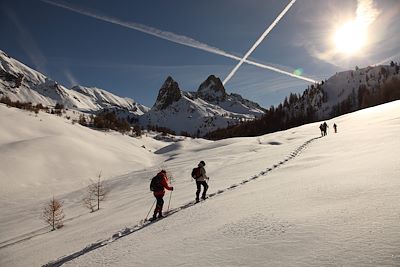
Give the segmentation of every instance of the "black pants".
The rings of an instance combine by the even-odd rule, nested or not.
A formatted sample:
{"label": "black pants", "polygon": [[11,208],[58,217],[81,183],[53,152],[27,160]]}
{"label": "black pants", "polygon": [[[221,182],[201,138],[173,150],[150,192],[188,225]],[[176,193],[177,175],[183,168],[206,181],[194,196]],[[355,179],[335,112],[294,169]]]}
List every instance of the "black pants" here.
{"label": "black pants", "polygon": [[202,198],[205,199],[207,190],[208,188],[208,183],[207,185],[206,181],[196,181],[197,188],[196,195],[196,200],[200,199],[199,198],[200,193],[201,189],[201,184],[203,187],[203,189]]}
{"label": "black pants", "polygon": [[154,216],[158,215],[156,214],[162,215],[163,203],[164,205],[163,195],[161,196],[155,196],[157,201],[156,206],[154,212]]}

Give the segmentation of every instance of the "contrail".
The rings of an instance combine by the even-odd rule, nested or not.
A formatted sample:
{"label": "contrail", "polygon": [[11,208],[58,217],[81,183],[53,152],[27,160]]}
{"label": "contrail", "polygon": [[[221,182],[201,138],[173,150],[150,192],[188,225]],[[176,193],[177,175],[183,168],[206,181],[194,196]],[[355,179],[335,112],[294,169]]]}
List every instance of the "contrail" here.
{"label": "contrail", "polygon": [[250,55],[260,44],[281,19],[287,12],[296,1],[297,0],[292,0],[279,15],[273,22],[264,32],[254,44],[250,49],[228,75],[223,82],[224,86],[231,78],[236,72],[243,63]]}
{"label": "contrail", "polygon": [[396,54],[391,56],[386,58],[386,59],[383,60],[377,63],[373,64],[373,66],[381,65],[385,63],[387,63],[391,60],[396,59],[394,58],[400,57],[400,53],[398,53]]}
{"label": "contrail", "polygon": [[125,21],[115,18],[101,14],[96,14],[93,12],[86,9],[75,7],[71,5],[60,2],[55,2],[48,0],[41,0],[42,2],[59,7],[84,15],[100,20],[132,29],[155,36],[169,41],[199,49],[213,53],[221,55],[226,56],[227,53],[217,48],[209,46],[205,44],[188,37],[171,33],[173,32],[164,31],[138,23],[131,22]]}
{"label": "contrail", "polygon": [[280,69],[272,66],[269,66],[259,63],[249,60],[245,60],[244,62],[255,66],[273,71],[279,73],[287,75],[291,77],[296,78],[313,83],[317,83],[317,81],[313,79],[302,76],[297,75],[293,73],[286,71]]}
{"label": "contrail", "polygon": [[[54,2],[50,0],[40,0],[43,2],[55,6],[69,10],[73,12],[77,13],[124,27],[125,27],[155,36],[159,38],[183,45],[187,46],[236,60],[241,62],[242,58],[231,54],[215,47],[210,46],[206,44],[193,39],[189,37],[162,30],[138,23],[130,22],[121,20],[117,18],[112,17],[101,14],[97,14],[92,11],[60,2]],[[315,83],[316,81],[310,78],[298,75],[270,66],[249,60],[245,59],[244,62],[259,67],[280,73],[290,76],[294,78],[301,79],[310,82]]]}

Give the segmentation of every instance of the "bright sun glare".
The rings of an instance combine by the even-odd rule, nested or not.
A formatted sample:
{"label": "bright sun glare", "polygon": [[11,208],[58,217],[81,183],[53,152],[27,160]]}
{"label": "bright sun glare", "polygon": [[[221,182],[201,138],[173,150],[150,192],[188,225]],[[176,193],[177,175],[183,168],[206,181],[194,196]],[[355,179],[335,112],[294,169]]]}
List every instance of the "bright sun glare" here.
{"label": "bright sun glare", "polygon": [[340,26],[336,31],[333,37],[333,41],[337,52],[349,55],[353,55],[358,53],[363,46],[365,46],[367,40],[366,31],[366,25],[363,25],[354,21],[349,21]]}

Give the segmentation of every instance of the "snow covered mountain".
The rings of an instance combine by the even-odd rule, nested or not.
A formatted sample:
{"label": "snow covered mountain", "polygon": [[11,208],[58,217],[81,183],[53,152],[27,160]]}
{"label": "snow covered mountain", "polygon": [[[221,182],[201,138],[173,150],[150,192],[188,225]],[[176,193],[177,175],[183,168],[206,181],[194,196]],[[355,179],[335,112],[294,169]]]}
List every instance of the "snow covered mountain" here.
{"label": "snow covered mountain", "polygon": [[261,116],[265,111],[260,105],[252,101],[245,99],[240,95],[235,93],[227,94],[221,80],[213,75],[210,75],[199,87],[197,92],[193,94],[202,99],[210,103],[215,104],[230,112],[242,114],[251,114],[257,117]]}
{"label": "snow covered mountain", "polygon": [[[68,108],[93,113],[103,109],[116,109],[119,117],[127,118],[132,122],[138,122],[144,127],[163,127],[172,130],[177,134],[197,136],[203,136],[217,129],[224,129],[244,121],[250,121],[261,117],[267,113],[277,120],[268,122],[266,117],[259,127],[263,129],[270,127],[274,131],[303,124],[309,122],[326,119],[377,104],[387,102],[382,96],[393,94],[384,88],[387,83],[396,79],[400,81],[399,66],[395,62],[388,66],[377,66],[340,72],[320,83],[309,86],[302,95],[292,94],[277,107],[268,111],[252,101],[244,99],[238,94],[228,94],[219,78],[211,75],[203,82],[195,92],[181,90],[178,84],[172,77],[168,77],[160,89],[155,103],[151,109],[144,106],[129,98],[120,97],[101,89],[78,86],[68,89],[38,72],[12,58],[0,50],[0,96],[6,96],[15,101],[38,103],[53,107],[57,102]],[[240,131],[234,131],[240,136]]]}
{"label": "snow covered mountain", "polygon": [[[259,128],[274,131],[288,128],[310,122],[327,119],[378,104],[394,100],[399,98],[385,99],[385,95],[394,95],[388,88],[388,83],[400,81],[399,66],[392,61],[392,64],[351,70],[338,73],[326,80],[308,87],[302,95],[292,94],[274,109],[268,111],[269,115],[261,121]],[[187,132],[193,135],[201,136],[218,129],[223,129],[217,132],[224,132],[224,128],[235,125],[242,121],[248,121],[263,116],[267,111],[257,104],[248,100],[243,99],[239,94],[227,94],[219,78],[211,75],[201,84],[196,92],[187,92],[181,91],[177,83],[169,76],[161,88],[156,102],[151,110],[141,118],[141,124],[146,125],[153,125],[162,126],[173,130],[177,133]],[[239,137],[241,132],[247,133],[234,127],[230,127]],[[240,126],[247,129],[247,123]],[[212,132],[211,138],[215,136]]]}
{"label": "snow covered mountain", "polygon": [[172,77],[168,77],[160,89],[156,102],[149,112],[140,117],[140,123],[143,125],[148,125],[165,127],[174,131],[178,134],[185,132],[194,135],[201,136],[208,132],[219,128],[223,128],[233,124],[237,124],[241,121],[246,120],[250,120],[263,115],[265,110],[257,104],[251,101],[244,99],[239,94],[227,94],[219,78],[211,74],[199,87],[198,92],[186,92],[181,90],[178,84]]}
{"label": "snow covered mountain", "polygon": [[151,110],[129,98],[117,96],[105,90],[93,87],[76,86],[68,89],[38,72],[10,57],[0,50],[0,96],[8,96],[12,101],[31,102],[35,104],[41,103],[46,106],[53,106],[57,103],[63,104],[66,108],[89,112],[94,112],[104,109],[115,109],[120,117],[130,118],[134,117],[144,127],[148,126],[165,127],[174,131],[178,134],[182,133],[201,136],[210,131],[238,123],[244,120],[251,120],[264,114],[264,109],[254,102],[244,99],[239,94],[227,94],[219,78],[212,75],[200,86],[197,92],[187,92],[181,91],[177,83],[169,76],[159,92],[156,102]]}
{"label": "snow covered mountain", "polygon": [[301,115],[306,117],[312,115],[315,120],[320,120],[330,118],[334,116],[340,115],[370,106],[374,103],[379,104],[387,101],[384,99],[380,99],[384,93],[385,89],[384,87],[387,83],[400,80],[399,67],[397,64],[392,62],[392,65],[381,65],[372,67],[360,68],[356,67],[356,69],[337,73],[328,79],[317,84],[312,85],[304,91],[303,95],[299,97],[292,94],[289,98],[286,98],[283,104],[283,108],[287,113],[289,117],[295,117]]}
{"label": "snow covered mountain", "polygon": [[57,103],[63,104],[67,108],[75,109],[83,111],[96,111],[105,108],[115,108],[125,110],[132,114],[138,116],[148,111],[148,108],[134,101],[133,99],[120,97],[101,89],[78,86],[68,89],[38,72],[10,57],[0,49],[0,96],[8,96],[12,101],[31,102],[34,104],[40,103],[47,106],[53,106]]}
{"label": "snow covered mountain", "polygon": [[290,96],[285,98],[283,102],[278,105],[267,110],[264,116],[260,119],[232,126],[214,131],[206,135],[207,138],[214,139],[220,139],[232,137],[249,136],[255,136],[287,129],[309,123],[324,120],[365,108],[400,99],[400,76],[399,71],[400,67],[396,62],[391,62],[391,64],[364,68],[341,72],[336,74],[327,80],[311,85],[300,95],[291,93]]}

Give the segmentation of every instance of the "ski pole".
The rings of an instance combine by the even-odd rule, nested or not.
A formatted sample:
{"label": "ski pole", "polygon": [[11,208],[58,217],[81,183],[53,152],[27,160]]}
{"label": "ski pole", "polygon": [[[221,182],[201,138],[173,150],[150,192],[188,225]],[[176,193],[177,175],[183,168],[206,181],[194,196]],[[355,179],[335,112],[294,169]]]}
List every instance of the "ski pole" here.
{"label": "ski pole", "polygon": [[171,191],[168,205],[167,212],[168,213],[170,206],[170,205],[172,194],[173,191]]}
{"label": "ski pole", "polygon": [[155,199],[148,213],[147,214],[145,219],[143,220],[146,221],[153,207],[156,202],[156,201]]}

